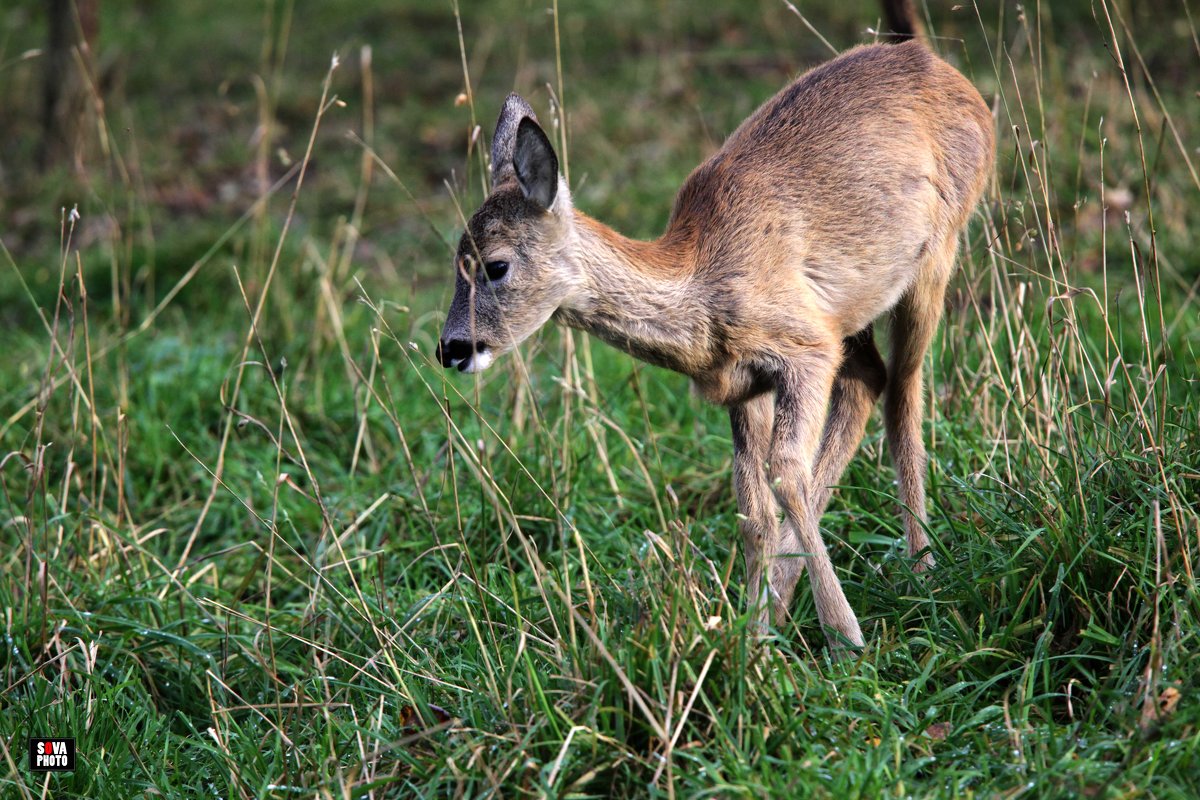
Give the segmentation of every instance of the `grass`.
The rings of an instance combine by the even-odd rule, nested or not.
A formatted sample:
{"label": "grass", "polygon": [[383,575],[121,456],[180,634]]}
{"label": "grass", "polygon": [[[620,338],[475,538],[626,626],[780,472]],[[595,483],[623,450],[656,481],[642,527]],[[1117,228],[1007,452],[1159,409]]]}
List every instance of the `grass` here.
{"label": "grass", "polygon": [[[92,79],[105,99],[75,169],[37,172],[39,48],[45,27],[32,1],[0,10],[0,219],[0,319],[6,332],[0,364],[0,795],[7,797],[773,796],[852,797],[1191,797],[1200,792],[1196,561],[1200,551],[1199,249],[1196,242],[1197,30],[1187,3],[928,4],[939,50],[967,73],[994,106],[1000,145],[994,184],[971,226],[931,362],[930,526],[940,568],[918,579],[898,546],[899,518],[877,419],[823,522],[828,542],[870,643],[858,659],[830,662],[807,590],[767,648],[747,636],[725,414],[689,395],[686,382],[577,336],[551,330],[474,381],[443,373],[430,356],[451,288],[448,246],[484,190],[480,150],[505,91],[521,89],[562,137],[577,205],[633,236],[659,232],[677,184],[759,101],[830,52],[782,2],[731,4],[724,10],[661,2],[496,3],[486,8],[406,2],[104,5]],[[868,39],[874,4],[805,4],[804,17],[838,49]],[[26,770],[26,736],[75,736],[77,771],[44,778]]]}

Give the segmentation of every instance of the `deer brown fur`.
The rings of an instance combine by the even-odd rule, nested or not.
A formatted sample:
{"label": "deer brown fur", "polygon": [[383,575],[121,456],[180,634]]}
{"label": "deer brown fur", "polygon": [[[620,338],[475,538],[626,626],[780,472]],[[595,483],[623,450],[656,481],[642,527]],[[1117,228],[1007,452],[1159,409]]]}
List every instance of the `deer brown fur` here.
{"label": "deer brown fur", "polygon": [[[643,360],[689,375],[704,398],[729,408],[734,444],[734,475],[748,575],[748,595],[763,620],[785,616],[799,575],[807,565],[818,615],[832,644],[862,646],[862,632],[829,560],[818,526],[831,492],[862,438],[871,409],[885,390],[884,421],[898,483],[909,554],[920,570],[934,564],[926,534],[922,361],[938,324],[961,233],[985,187],[994,157],[993,120],[977,89],[918,40],[858,47],[803,75],[756,110],[681,186],[665,234],[651,242],[629,240],[574,208],[552,147],[526,102],[513,94],[504,104],[493,145],[493,191],[469,222],[456,255],[457,285],[439,349],[441,362],[467,372],[483,369],[550,319],[586,331]],[[886,365],[874,343],[872,323],[882,317],[891,323],[891,354]],[[902,1],[888,15],[894,30],[920,31]]]}

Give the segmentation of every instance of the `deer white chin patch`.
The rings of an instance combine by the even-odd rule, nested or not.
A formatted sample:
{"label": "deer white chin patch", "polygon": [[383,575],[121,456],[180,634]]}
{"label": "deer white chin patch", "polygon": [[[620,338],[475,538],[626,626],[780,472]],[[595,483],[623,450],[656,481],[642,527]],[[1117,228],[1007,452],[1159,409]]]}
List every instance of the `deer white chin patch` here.
{"label": "deer white chin patch", "polygon": [[468,373],[481,372],[491,365],[494,359],[494,353],[490,350],[485,350],[481,352],[476,352],[462,371]]}

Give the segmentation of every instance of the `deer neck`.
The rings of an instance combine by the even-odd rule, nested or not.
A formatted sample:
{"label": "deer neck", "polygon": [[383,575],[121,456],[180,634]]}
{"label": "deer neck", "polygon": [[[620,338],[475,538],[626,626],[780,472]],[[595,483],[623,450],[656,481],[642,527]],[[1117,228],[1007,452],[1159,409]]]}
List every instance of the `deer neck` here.
{"label": "deer neck", "polygon": [[568,256],[582,279],[580,288],[555,316],[568,326],[587,332],[638,358],[694,377],[712,360],[713,338],[711,310],[707,308],[695,272],[695,244],[670,233],[655,241],[645,242],[626,238],[601,223],[575,211],[575,240]]}

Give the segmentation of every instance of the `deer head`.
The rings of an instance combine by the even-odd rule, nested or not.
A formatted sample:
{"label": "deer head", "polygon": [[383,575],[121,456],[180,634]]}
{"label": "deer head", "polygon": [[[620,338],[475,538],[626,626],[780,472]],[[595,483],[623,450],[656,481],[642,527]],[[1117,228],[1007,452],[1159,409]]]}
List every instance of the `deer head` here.
{"label": "deer head", "polygon": [[560,178],[556,153],[528,103],[513,93],[506,100],[496,125],[491,154],[492,191],[468,223],[455,255],[456,287],[438,347],[438,358],[445,367],[471,373],[485,369],[499,355],[512,349],[539,329],[573,293],[581,280],[569,257],[574,225],[571,199],[565,182]]}

